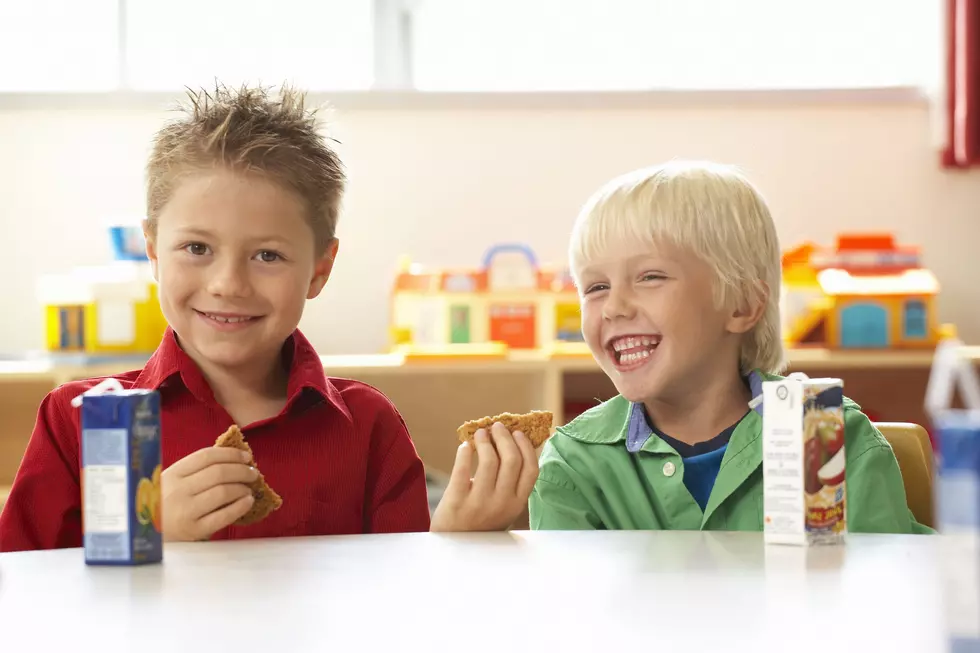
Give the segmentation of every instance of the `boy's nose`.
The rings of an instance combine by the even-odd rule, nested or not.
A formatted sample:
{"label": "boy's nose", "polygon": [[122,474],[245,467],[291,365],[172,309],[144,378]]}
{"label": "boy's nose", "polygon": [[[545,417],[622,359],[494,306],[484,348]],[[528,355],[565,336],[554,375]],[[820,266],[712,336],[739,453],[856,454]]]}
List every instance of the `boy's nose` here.
{"label": "boy's nose", "polygon": [[622,318],[629,319],[635,316],[636,311],[635,304],[632,297],[626,292],[621,292],[611,291],[608,296],[603,308],[603,317],[608,320]]}
{"label": "boy's nose", "polygon": [[212,295],[224,297],[246,297],[251,295],[252,289],[246,266],[235,263],[227,263],[223,265],[215,266],[214,273],[209,280],[208,290]]}

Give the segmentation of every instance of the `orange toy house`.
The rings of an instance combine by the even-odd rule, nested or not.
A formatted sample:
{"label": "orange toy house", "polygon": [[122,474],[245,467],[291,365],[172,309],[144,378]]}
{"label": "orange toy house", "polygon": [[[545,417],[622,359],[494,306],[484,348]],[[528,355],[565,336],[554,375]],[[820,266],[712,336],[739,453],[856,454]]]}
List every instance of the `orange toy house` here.
{"label": "orange toy house", "polygon": [[918,248],[897,246],[890,234],[846,234],[838,237],[834,250],[821,250],[809,242],[786,253],[783,258],[783,294],[782,298],[784,339],[792,346],[812,345],[840,349],[878,349],[933,348],[943,332],[938,320],[936,302],[939,291],[938,281],[930,271],[921,267]]}

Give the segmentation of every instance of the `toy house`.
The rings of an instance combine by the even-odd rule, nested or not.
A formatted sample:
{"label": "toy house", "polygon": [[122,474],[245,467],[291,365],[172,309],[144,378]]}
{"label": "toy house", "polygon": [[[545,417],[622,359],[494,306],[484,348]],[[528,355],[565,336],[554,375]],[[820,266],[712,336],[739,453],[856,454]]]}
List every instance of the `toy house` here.
{"label": "toy house", "polygon": [[415,347],[444,348],[446,353],[464,352],[468,347],[493,344],[506,349],[540,349],[557,342],[577,342],[582,340],[578,297],[570,276],[564,271],[542,269],[531,249],[523,245],[504,244],[492,247],[487,251],[479,268],[460,270],[426,270],[404,259],[395,280],[392,301],[392,344],[404,350]]}
{"label": "toy house", "polygon": [[46,349],[53,354],[70,354],[88,357],[151,354],[159,344],[167,327],[159,305],[157,288],[144,254],[141,261],[132,232],[123,238],[118,227],[111,230],[116,260],[106,265],[77,268],[67,273],[47,275],[38,280],[37,295],[44,312]]}
{"label": "toy house", "polygon": [[158,302],[156,286],[146,269],[131,265],[119,264],[108,266],[76,269],[67,274],[46,276],[39,281],[38,295],[45,312],[46,347],[49,352],[95,355],[151,353],[159,344],[166,327]]}
{"label": "toy house", "polygon": [[936,302],[939,291],[938,281],[930,271],[921,267],[917,248],[896,246],[893,237],[887,234],[851,234],[839,236],[834,250],[822,250],[808,242],[783,255],[782,314],[784,339],[791,346],[820,346],[839,349],[878,349],[933,348],[943,331],[938,321]]}

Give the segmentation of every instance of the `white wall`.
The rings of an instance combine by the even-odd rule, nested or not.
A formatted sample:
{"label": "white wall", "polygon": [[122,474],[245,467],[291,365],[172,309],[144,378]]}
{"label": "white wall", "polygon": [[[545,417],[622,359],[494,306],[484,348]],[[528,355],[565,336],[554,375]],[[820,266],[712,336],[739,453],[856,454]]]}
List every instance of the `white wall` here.
{"label": "white wall", "polygon": [[[930,115],[925,103],[724,105],[715,100],[700,105],[635,108],[353,109],[338,113],[336,129],[352,179],[341,224],[341,255],[326,293],[309,305],[301,326],[322,353],[377,352],[386,345],[388,290],[398,254],[406,253],[421,262],[439,265],[475,265],[486,247],[497,241],[526,240],[544,261],[561,261],[570,223],[582,201],[604,180],[622,171],[674,157],[714,159],[743,166],[771,201],[784,248],[806,237],[828,243],[840,229],[892,229],[903,242],[922,245],[926,261],[942,282],[941,318],[957,323],[965,339],[980,343],[980,175],[942,171],[930,140]],[[110,252],[102,221],[108,216],[143,213],[142,168],[149,138],[166,114],[147,110],[26,110],[0,111],[0,231],[7,246],[0,260],[6,314],[0,321],[0,352],[24,351],[42,346],[42,318],[33,296],[37,275],[105,261]]]}

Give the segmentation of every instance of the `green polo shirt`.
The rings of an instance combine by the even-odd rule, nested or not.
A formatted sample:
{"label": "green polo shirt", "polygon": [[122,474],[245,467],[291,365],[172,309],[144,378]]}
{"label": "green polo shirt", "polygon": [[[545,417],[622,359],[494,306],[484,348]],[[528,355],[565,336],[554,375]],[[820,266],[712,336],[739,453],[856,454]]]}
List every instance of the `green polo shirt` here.
{"label": "green polo shirt", "polygon": [[[539,530],[621,529],[626,530],[716,530],[759,531],[763,530],[762,405],[758,404],[738,424],[730,440],[706,506],[703,512],[683,482],[684,459],[669,445],[655,434],[627,448],[633,405],[620,395],[587,411],[555,433],[545,445],[540,458],[540,474],[529,502],[531,528]],[[908,508],[901,472],[890,445],[851,399],[844,398],[846,474],[846,507],[849,532],[884,533],[933,533],[931,529],[916,522]],[[756,399],[761,393],[761,381],[781,378],[752,372],[749,381]]]}

